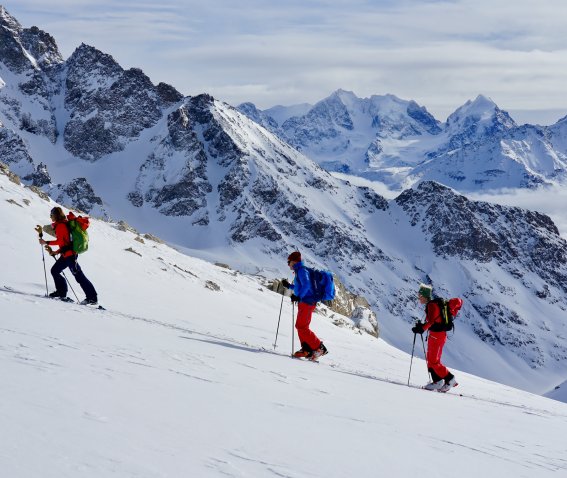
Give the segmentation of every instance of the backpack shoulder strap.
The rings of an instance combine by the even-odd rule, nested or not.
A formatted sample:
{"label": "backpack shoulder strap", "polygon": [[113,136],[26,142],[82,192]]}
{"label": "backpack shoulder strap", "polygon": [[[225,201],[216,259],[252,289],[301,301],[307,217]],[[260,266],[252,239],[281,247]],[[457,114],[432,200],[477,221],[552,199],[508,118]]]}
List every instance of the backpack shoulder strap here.
{"label": "backpack shoulder strap", "polygon": [[437,297],[431,301],[435,303],[438,305],[440,311],[441,319],[441,320],[444,325],[448,325],[451,321],[451,317],[450,312],[448,306],[448,301],[443,298],[439,297]]}

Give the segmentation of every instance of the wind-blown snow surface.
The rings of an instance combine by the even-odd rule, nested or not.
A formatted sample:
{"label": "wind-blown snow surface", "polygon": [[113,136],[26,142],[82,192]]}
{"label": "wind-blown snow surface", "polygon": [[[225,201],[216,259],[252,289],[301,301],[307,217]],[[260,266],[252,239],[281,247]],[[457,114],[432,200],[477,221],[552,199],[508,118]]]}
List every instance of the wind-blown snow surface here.
{"label": "wind-blown snow surface", "polygon": [[[460,477],[494,476],[537,477],[558,476],[567,470],[567,405],[455,371],[461,385],[447,395],[407,387],[409,356],[370,336],[335,327],[330,320],[317,313],[312,324],[331,352],[317,364],[291,359],[291,307],[285,299],[276,353],[258,351],[261,346],[271,350],[282,297],[264,288],[260,277],[248,276],[186,256],[154,241],[139,242],[136,235],[95,220],[90,229],[91,249],[79,259],[84,270],[97,288],[107,312],[46,299],[40,247],[32,227],[44,223],[53,204],[0,175],[0,247],[2,251],[2,285],[30,294],[0,291],[2,384],[0,458],[2,476],[23,478],[102,477],[217,477],[309,477],[440,476],[442,470],[457,470]],[[417,357],[413,363],[412,385],[426,382],[425,363]],[[76,292],[79,288],[68,273]]]}

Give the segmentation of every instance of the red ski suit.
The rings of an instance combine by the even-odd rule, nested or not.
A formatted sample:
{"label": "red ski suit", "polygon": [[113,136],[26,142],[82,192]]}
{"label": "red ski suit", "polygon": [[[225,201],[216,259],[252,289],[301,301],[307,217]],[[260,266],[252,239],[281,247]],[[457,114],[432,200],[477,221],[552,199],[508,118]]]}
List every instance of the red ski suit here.
{"label": "red ski suit", "polygon": [[[449,373],[449,371],[441,362],[441,358],[443,350],[447,337],[447,333],[444,331],[429,331],[427,353],[427,366],[441,379],[445,378]],[[442,321],[441,312],[438,305],[431,301],[426,304],[426,322],[423,327],[424,331],[430,329],[435,323],[439,323]]]}

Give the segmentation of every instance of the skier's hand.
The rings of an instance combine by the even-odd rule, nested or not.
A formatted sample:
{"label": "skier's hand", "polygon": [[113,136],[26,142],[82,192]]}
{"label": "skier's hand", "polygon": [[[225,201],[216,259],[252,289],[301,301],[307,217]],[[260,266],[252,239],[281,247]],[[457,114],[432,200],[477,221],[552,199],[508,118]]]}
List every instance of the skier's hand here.
{"label": "skier's hand", "polygon": [[43,229],[41,225],[36,225],[35,230],[38,234],[41,237],[43,233]]}
{"label": "skier's hand", "polygon": [[292,303],[298,303],[300,300],[300,298],[294,294],[293,295],[292,293],[291,298]]}
{"label": "skier's hand", "polygon": [[290,284],[288,280],[285,278],[281,280],[282,285],[285,287],[289,289],[290,288]]}
{"label": "skier's hand", "polygon": [[49,245],[45,245],[45,249],[51,256],[55,256],[56,254]]}
{"label": "skier's hand", "polygon": [[412,332],[415,334],[423,334],[424,332],[423,323],[418,321],[412,329]]}

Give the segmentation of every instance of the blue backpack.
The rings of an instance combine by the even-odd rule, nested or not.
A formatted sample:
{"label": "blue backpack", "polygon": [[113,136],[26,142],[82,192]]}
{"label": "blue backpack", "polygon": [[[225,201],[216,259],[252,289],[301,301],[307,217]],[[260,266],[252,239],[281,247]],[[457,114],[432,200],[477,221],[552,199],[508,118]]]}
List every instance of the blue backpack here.
{"label": "blue backpack", "polygon": [[335,295],[335,288],[333,276],[331,272],[324,270],[319,270],[307,267],[306,268],[309,274],[314,298],[318,301],[329,301],[334,299]]}

